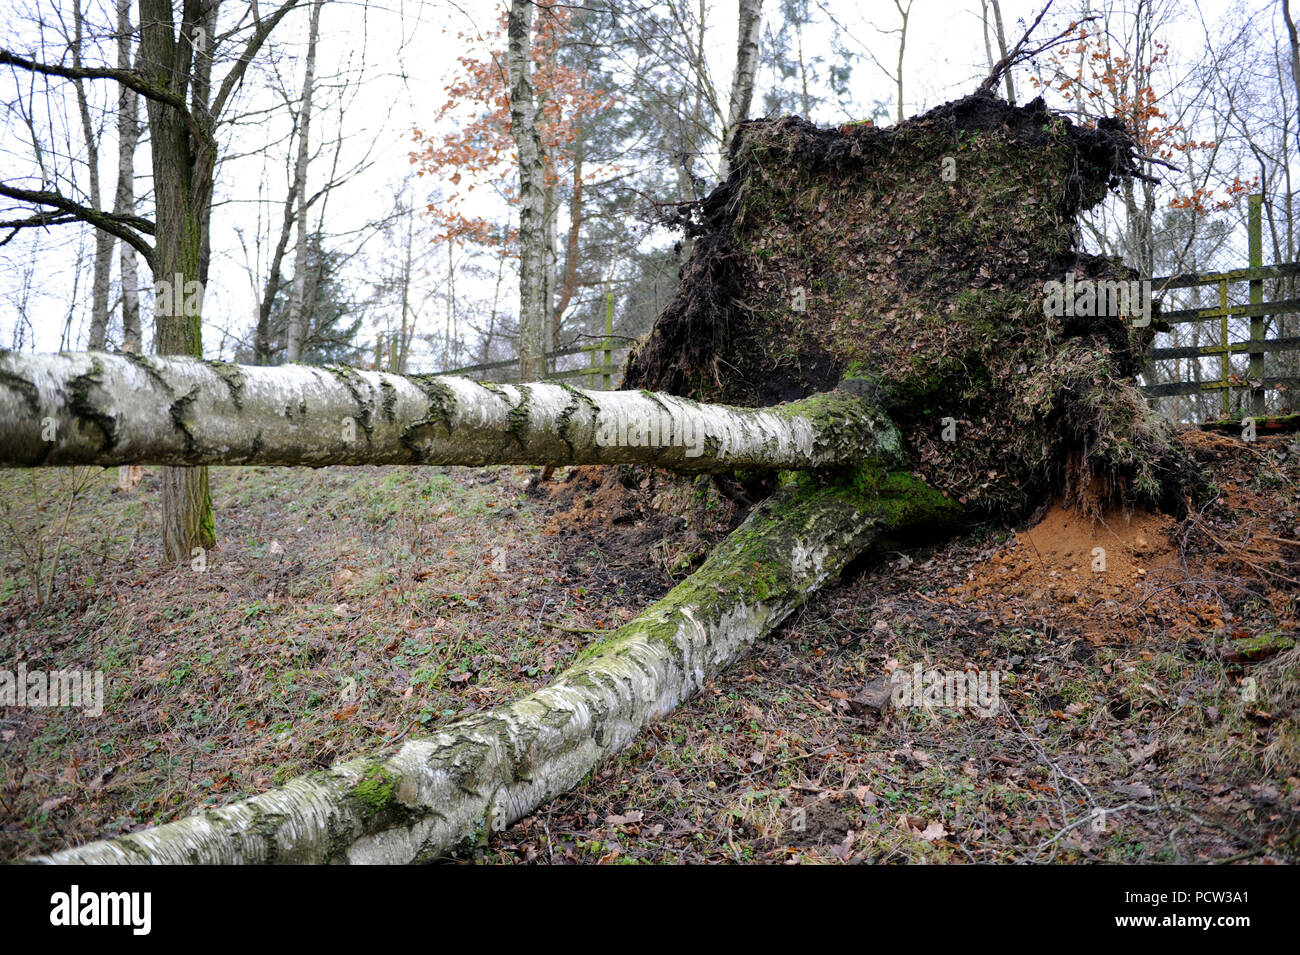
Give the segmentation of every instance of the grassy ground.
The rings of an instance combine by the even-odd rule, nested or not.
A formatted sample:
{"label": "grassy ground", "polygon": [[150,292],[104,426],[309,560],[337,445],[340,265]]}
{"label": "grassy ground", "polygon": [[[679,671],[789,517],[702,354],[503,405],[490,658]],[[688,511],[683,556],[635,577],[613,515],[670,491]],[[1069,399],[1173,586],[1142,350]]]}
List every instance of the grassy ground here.
{"label": "grassy ground", "polygon": [[[135,494],[115,493],[115,472],[9,472],[0,474],[0,660],[4,668],[105,670],[105,714],[97,719],[71,708],[0,708],[0,859],[173,819],[193,809],[259,791],[336,760],[376,749],[443,720],[491,705],[542,685],[594,632],[620,623],[621,593],[616,580],[594,593],[559,565],[554,537],[544,536],[533,505],[520,494],[528,474],[510,469],[458,473],[432,469],[231,469],[212,473],[219,542],[202,568],[162,566],[155,531],[160,503],[156,479],[149,475]],[[63,540],[52,596],[37,607],[33,583],[37,543],[43,544],[42,575],[48,576],[59,535]]]}
{"label": "grassy ground", "polygon": [[[652,728],[581,787],[503,833],[466,862],[1291,861],[1299,850],[1300,650],[1286,645],[1300,611],[1294,593],[1300,526],[1299,449],[1276,437],[1249,448],[1225,438],[1198,446],[1223,489],[1218,503],[1187,521],[1091,529],[1112,552],[1112,573],[1078,578],[1069,547],[1051,553],[1045,536],[986,528],[935,549],[898,542],[855,568],[697,698]],[[116,494],[111,472],[13,472],[0,475],[0,668],[105,670],[105,715],[54,708],[0,708],[0,858],[13,858],[153,824],[275,785],[319,765],[391,745],[460,714],[492,706],[543,684],[595,635],[624,621],[687,572],[731,514],[712,497],[675,494],[630,473],[613,482],[573,474],[539,497],[524,494],[525,469],[214,469],[219,542],[202,569],[163,567],[155,539],[157,480],[149,475],[136,493]],[[862,687],[918,663],[938,670],[999,672],[1001,708],[990,718],[961,707],[866,708],[857,701]],[[38,541],[46,574],[57,539],[64,540],[53,589],[38,606],[32,580]],[[1051,513],[1039,526],[1064,542]]]}

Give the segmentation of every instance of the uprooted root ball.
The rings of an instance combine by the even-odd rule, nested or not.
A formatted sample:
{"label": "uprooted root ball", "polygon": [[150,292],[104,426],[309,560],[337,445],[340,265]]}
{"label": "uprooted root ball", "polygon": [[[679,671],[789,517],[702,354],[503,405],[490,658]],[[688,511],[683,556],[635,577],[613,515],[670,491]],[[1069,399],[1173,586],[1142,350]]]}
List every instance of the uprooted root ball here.
{"label": "uprooted root ball", "polygon": [[1017,108],[988,95],[977,94],[891,128],[860,125],[823,130],[797,118],[748,121],[733,142],[733,173],[694,212],[695,248],[675,297],[628,363],[625,385],[738,404],[767,405],[831,388],[848,376],[877,395],[902,429],[916,473],[976,513],[1014,518],[1059,491],[1094,514],[1109,504],[1146,504],[1179,511],[1196,481],[1194,470],[1146,408],[1133,380],[1153,331],[1120,315],[1080,318],[1045,315],[1044,282],[1071,272],[1080,278],[1128,280],[1136,276],[1120,263],[1077,252],[1076,214],[1102,200],[1108,187],[1135,173],[1132,141],[1115,122],[1082,129],[1036,102]]}

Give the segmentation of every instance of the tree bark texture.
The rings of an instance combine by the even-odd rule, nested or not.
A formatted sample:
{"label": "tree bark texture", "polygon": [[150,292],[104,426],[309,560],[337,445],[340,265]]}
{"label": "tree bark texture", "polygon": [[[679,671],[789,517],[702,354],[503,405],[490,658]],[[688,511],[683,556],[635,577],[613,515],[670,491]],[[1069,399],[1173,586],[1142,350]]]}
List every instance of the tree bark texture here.
{"label": "tree bark texture", "polygon": [[494,385],[448,376],[406,376],[341,367],[245,366],[213,361],[128,354],[36,354],[0,352],[0,467],[144,464],[175,466],[226,464],[305,466],[379,464],[487,465],[508,464],[564,465],[642,463],[695,473],[734,469],[802,469],[855,464],[869,458],[896,459],[901,442],[895,427],[870,402],[846,391],[833,391],[784,405],[758,409],[701,404],[675,396],[633,391],[585,391],[559,384]]}

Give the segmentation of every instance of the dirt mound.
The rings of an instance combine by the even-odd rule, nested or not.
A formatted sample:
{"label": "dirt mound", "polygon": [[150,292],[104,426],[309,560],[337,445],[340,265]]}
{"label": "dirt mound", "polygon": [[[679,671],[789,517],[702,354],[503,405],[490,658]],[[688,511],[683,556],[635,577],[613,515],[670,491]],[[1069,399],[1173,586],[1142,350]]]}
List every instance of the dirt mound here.
{"label": "dirt mound", "polygon": [[[1095,643],[1135,640],[1156,629],[1177,637],[1229,640],[1238,634],[1267,629],[1290,633],[1300,627],[1300,605],[1295,596],[1300,570],[1300,495],[1277,493],[1294,485],[1300,445],[1281,436],[1251,442],[1190,430],[1180,434],[1180,443],[1215,476],[1217,496],[1204,510],[1178,522],[1166,514],[1111,510],[1094,521],[1057,501],[1031,526],[1015,535],[969,570],[967,582],[946,590],[954,603],[988,605],[1005,624],[1040,623],[1053,629],[1079,632]],[[1254,618],[1258,626],[1242,626]]]}
{"label": "dirt mound", "polygon": [[620,525],[645,516],[645,503],[638,494],[638,476],[632,468],[604,467],[574,467],[560,481],[540,482],[530,486],[535,494],[549,501],[557,508],[546,528],[546,533],[558,533],[567,527],[583,526],[594,520]]}
{"label": "dirt mound", "polygon": [[633,466],[574,467],[548,481],[533,480],[529,493],[551,503],[553,510],[541,533],[557,539],[565,565],[591,587],[634,594],[646,602],[658,599],[702,561],[709,549],[744,517],[742,508],[722,497],[708,478],[692,482],[656,469]]}
{"label": "dirt mound", "polygon": [[1087,518],[1057,500],[1037,524],[1015,536],[1006,547],[972,570],[972,578],[963,586],[951,589],[962,601],[986,601],[1000,596],[1027,606],[1051,606],[1058,626],[1064,617],[1091,637],[1100,640],[1114,633],[1115,620],[1121,609],[1142,594],[1149,576],[1154,580],[1179,568],[1175,521],[1169,515],[1144,513],[1129,514],[1113,510],[1096,519]]}

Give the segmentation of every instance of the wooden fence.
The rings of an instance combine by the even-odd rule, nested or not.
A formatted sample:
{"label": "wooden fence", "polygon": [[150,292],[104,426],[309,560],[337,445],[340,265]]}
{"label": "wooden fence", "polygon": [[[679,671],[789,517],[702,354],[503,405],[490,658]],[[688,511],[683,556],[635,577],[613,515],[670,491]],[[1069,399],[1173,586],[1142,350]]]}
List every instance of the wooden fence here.
{"label": "wooden fence", "polygon": [[[1218,287],[1218,304],[1203,308],[1187,308],[1163,312],[1160,318],[1171,325],[1208,324],[1215,339],[1215,344],[1150,348],[1148,356],[1156,383],[1142,387],[1143,392],[1152,399],[1220,393],[1220,411],[1224,417],[1231,415],[1233,390],[1248,392],[1238,408],[1243,414],[1262,415],[1267,413],[1266,392],[1272,390],[1280,394],[1278,405],[1291,404],[1285,393],[1300,386],[1300,377],[1265,375],[1266,354],[1300,351],[1300,336],[1266,337],[1266,317],[1300,314],[1300,297],[1264,302],[1264,281],[1300,278],[1300,263],[1262,266],[1262,195],[1254,195],[1249,198],[1248,231],[1249,267],[1217,273],[1190,273],[1151,279],[1153,297],[1171,290],[1201,287]],[[1230,322],[1234,319],[1249,319],[1249,335],[1234,342]],[[1217,359],[1217,379],[1202,380],[1204,359]],[[1230,286],[1246,284],[1245,302],[1230,303]],[[1247,355],[1247,368],[1233,372],[1232,355]],[[1162,362],[1179,362],[1171,372],[1162,372]],[[1159,382],[1172,376],[1178,380]]]}
{"label": "wooden fence", "polygon": [[[606,298],[605,336],[599,343],[581,346],[574,346],[545,353],[547,367],[552,369],[557,359],[582,354],[589,354],[589,361],[585,366],[564,370],[550,371],[542,380],[555,381],[585,377],[590,390],[613,390],[621,384],[621,365],[631,346],[626,340],[613,336],[613,296]],[[507,383],[518,381],[519,357],[449,369],[439,374],[458,375]]]}

